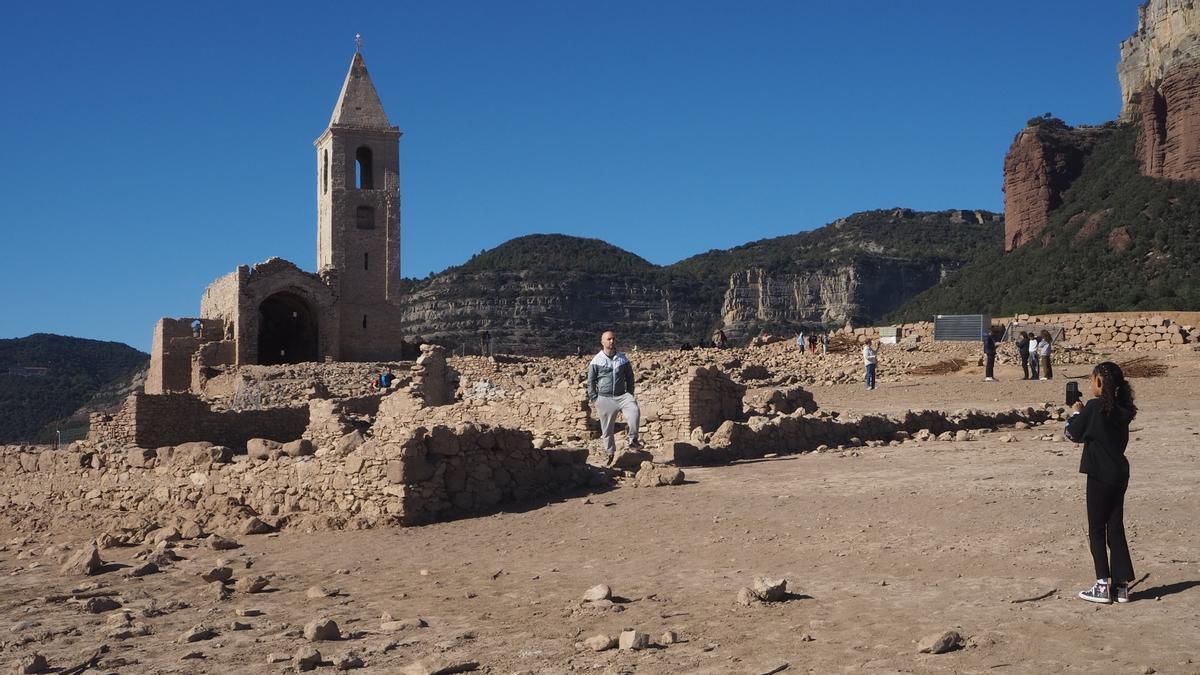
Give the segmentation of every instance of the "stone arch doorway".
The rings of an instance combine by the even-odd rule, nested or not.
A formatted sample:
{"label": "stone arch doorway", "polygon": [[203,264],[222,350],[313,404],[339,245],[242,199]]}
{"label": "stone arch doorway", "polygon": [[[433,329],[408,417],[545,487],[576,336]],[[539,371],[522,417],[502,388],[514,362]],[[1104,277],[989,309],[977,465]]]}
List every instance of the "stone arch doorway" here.
{"label": "stone arch doorway", "polygon": [[317,317],[305,300],[292,293],[280,292],[267,297],[259,306],[258,361],[259,365],[291,364],[318,360],[318,326]]}

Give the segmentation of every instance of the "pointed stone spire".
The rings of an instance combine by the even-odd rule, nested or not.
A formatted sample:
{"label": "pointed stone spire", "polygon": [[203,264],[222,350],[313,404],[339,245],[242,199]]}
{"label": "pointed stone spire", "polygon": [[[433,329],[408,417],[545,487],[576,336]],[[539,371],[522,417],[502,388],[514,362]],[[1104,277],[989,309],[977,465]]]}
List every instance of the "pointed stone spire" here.
{"label": "pointed stone spire", "polygon": [[361,53],[356,52],[345,80],[329,124],[334,125],[386,130],[392,128],[368,73]]}

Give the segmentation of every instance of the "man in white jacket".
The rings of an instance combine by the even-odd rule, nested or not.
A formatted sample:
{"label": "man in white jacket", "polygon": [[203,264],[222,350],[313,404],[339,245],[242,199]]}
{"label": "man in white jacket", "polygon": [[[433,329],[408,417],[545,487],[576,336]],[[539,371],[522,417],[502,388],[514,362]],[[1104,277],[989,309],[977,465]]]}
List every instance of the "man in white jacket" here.
{"label": "man in white jacket", "polygon": [[643,447],[638,439],[640,410],[634,394],[634,375],[631,363],[625,354],[616,350],[615,333],[606,330],[601,337],[601,349],[589,364],[587,375],[587,393],[589,400],[595,403],[600,423],[605,452],[609,463],[613,460],[616,450],[614,433],[616,413],[622,413],[628,426],[629,448],[634,449]]}

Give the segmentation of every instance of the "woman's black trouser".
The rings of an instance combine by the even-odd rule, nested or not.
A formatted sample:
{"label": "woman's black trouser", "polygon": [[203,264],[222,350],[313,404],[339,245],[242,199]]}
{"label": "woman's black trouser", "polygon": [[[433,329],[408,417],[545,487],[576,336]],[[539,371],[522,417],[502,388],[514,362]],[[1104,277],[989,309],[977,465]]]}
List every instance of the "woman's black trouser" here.
{"label": "woman's black trouser", "polygon": [[1087,480],[1086,493],[1089,544],[1097,579],[1111,579],[1117,584],[1129,582],[1135,578],[1123,524],[1123,503],[1128,484],[1127,479],[1116,485],[1105,483],[1089,476]]}
{"label": "woman's black trouser", "polygon": [[1021,362],[1023,373],[1023,379],[1028,379],[1030,375],[1029,368],[1029,356],[1028,352],[1021,352]]}
{"label": "woman's black trouser", "polygon": [[986,353],[986,364],[985,377],[990,378],[994,377],[993,373],[994,369],[995,355],[994,353]]}

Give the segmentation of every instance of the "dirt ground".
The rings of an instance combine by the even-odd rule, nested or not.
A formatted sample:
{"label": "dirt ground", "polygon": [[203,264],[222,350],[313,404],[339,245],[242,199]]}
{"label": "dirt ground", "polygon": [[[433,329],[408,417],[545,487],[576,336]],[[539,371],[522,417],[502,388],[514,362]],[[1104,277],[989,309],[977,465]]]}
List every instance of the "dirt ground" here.
{"label": "dirt ground", "polygon": [[[0,657],[6,665],[37,650],[57,669],[79,664],[104,643],[96,672],[165,673],[288,672],[291,661],[268,665],[268,656],[314,645],[324,657],[318,672],[333,672],[338,655],[355,650],[367,665],[361,672],[399,672],[415,662],[436,657],[450,664],[476,661],[484,673],[1051,672],[1122,673],[1200,673],[1199,414],[1194,393],[1200,383],[1200,353],[1182,352],[1162,358],[1172,367],[1166,377],[1134,380],[1140,409],[1129,450],[1133,475],[1126,503],[1126,521],[1139,582],[1127,605],[1099,606],[1074,597],[1093,580],[1085,533],[1083,478],[1077,471],[1080,447],[1062,440],[1058,425],[1003,431],[969,442],[928,442],[771,458],[728,466],[688,470],[683,486],[636,489],[627,486],[491,516],[415,528],[240,537],[241,549],[220,552],[185,544],[177,550],[185,559],[159,574],[128,580],[120,568],[91,578],[61,576],[50,544],[81,543],[94,533],[74,532],[22,542],[20,532],[5,532],[0,558]],[[967,408],[1003,409],[1060,400],[1066,378],[1085,374],[1086,366],[1061,366],[1052,382],[1023,382],[1011,368],[999,368],[999,382],[985,383],[974,366],[951,375],[899,378],[888,372],[884,359],[876,392],[849,385],[814,389],[822,408],[854,413]],[[121,610],[87,614],[79,601],[56,599],[87,580],[113,595],[148,636],[112,638]],[[219,599],[197,575],[221,557],[234,562],[234,577],[269,576],[268,592]],[[679,642],[638,651],[591,651],[581,641],[598,634],[616,635],[624,629],[639,629],[657,642],[665,631],[675,631]],[[791,595],[785,602],[741,606],[734,597],[758,575],[787,578]],[[965,648],[939,655],[917,653],[918,639],[953,629],[966,637]],[[304,624],[322,615],[336,620],[344,640],[310,643],[300,634]],[[615,601],[609,608],[581,607],[582,593],[600,582],[611,586]],[[399,619],[424,619],[428,627],[381,629],[384,611]],[[184,632],[199,624],[216,629],[213,639],[181,644]],[[135,548],[103,550],[109,562],[132,565]],[[312,599],[305,592],[318,584],[339,593]],[[241,618],[235,610],[254,608],[262,614]]]}

